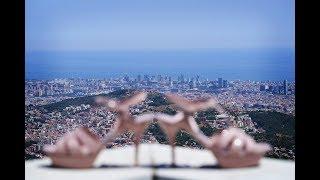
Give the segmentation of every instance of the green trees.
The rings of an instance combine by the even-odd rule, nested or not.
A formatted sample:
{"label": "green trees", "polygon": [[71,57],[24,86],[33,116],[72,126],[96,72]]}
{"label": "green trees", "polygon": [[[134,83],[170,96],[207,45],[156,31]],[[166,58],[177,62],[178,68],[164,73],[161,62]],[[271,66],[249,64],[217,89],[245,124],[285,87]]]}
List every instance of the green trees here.
{"label": "green trees", "polygon": [[149,106],[153,106],[156,107],[165,105],[169,105],[170,103],[165,97],[164,95],[156,92],[152,92],[154,93],[149,93],[148,96],[148,98],[146,98],[152,102],[148,103]]}
{"label": "green trees", "polygon": [[287,156],[287,151],[293,151],[295,154],[295,117],[285,114],[277,112],[269,111],[254,111],[249,113],[250,118],[251,117],[253,121],[257,123],[258,127],[264,128],[265,132],[263,133],[256,133],[252,134],[255,140],[259,142],[266,142],[270,143],[273,147],[277,147],[279,149],[284,148],[283,153],[269,153],[269,157],[281,158],[288,159],[292,158]]}

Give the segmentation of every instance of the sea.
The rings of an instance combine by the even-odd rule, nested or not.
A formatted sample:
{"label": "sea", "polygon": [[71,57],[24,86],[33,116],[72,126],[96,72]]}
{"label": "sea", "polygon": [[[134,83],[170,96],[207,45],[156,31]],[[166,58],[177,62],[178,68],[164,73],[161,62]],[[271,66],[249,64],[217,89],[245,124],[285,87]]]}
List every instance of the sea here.
{"label": "sea", "polygon": [[166,75],[176,77],[182,74],[186,77],[192,77],[198,75],[203,79],[209,79],[213,80],[220,77],[227,80],[280,81],[284,80],[295,81],[295,50],[290,48],[267,49],[214,49],[180,50],[143,50],[85,51],[34,51],[25,53],[25,80],[36,79],[42,80],[60,78],[114,78],[126,75],[133,77],[146,74],[153,75]]}

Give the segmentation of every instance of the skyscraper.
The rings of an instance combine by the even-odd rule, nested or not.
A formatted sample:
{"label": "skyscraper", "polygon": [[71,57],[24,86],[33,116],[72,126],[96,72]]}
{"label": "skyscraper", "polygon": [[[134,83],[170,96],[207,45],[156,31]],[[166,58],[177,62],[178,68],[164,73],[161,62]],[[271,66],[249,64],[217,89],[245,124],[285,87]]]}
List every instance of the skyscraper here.
{"label": "skyscraper", "polygon": [[284,80],[283,83],[283,91],[284,95],[287,95],[288,93],[288,85],[287,80]]}
{"label": "skyscraper", "polygon": [[221,88],[223,87],[223,82],[222,78],[218,78],[218,87]]}
{"label": "skyscraper", "polygon": [[141,82],[141,75],[138,75],[137,77],[137,81],[140,82]]}
{"label": "skyscraper", "polygon": [[274,88],[271,84],[268,89],[269,92],[273,92]]}
{"label": "skyscraper", "polygon": [[159,82],[163,81],[162,80],[162,76],[160,75],[158,75],[157,80]]}
{"label": "skyscraper", "polygon": [[150,80],[148,75],[144,75],[144,81],[149,82]]}
{"label": "skyscraper", "polygon": [[225,89],[228,85],[228,81],[227,80],[223,80],[223,86]]}
{"label": "skyscraper", "polygon": [[196,75],[196,83],[199,83],[200,79],[200,76],[198,75]]}
{"label": "skyscraper", "polygon": [[260,91],[265,91],[266,90],[266,86],[264,85],[260,85]]}
{"label": "skyscraper", "polygon": [[194,87],[194,85],[193,81],[190,80],[188,83],[190,89],[193,89]]}
{"label": "skyscraper", "polygon": [[125,75],[123,79],[125,80],[123,81],[129,82],[129,76],[127,75]]}
{"label": "skyscraper", "polygon": [[184,76],[181,74],[178,78],[178,80],[180,83],[184,83]]}

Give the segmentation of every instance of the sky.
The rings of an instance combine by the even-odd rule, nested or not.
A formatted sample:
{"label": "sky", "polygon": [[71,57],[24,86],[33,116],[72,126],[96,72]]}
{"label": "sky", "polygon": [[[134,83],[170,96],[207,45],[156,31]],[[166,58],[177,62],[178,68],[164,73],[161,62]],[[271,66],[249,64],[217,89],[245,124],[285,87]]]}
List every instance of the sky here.
{"label": "sky", "polygon": [[294,48],[294,7],[294,0],[288,0],[33,0],[26,0],[25,30],[26,40],[26,52],[41,51],[90,51],[129,50],[177,50],[200,49],[236,49],[259,48]]}

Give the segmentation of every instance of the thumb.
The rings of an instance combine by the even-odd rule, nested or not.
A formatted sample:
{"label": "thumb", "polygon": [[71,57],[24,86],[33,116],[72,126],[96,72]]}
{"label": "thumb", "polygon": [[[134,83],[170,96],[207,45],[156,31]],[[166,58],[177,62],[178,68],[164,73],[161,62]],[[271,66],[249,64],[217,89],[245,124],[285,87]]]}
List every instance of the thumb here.
{"label": "thumb", "polygon": [[269,144],[265,143],[257,143],[255,147],[255,150],[253,150],[257,153],[262,155],[266,153],[267,152],[272,150],[272,148]]}

